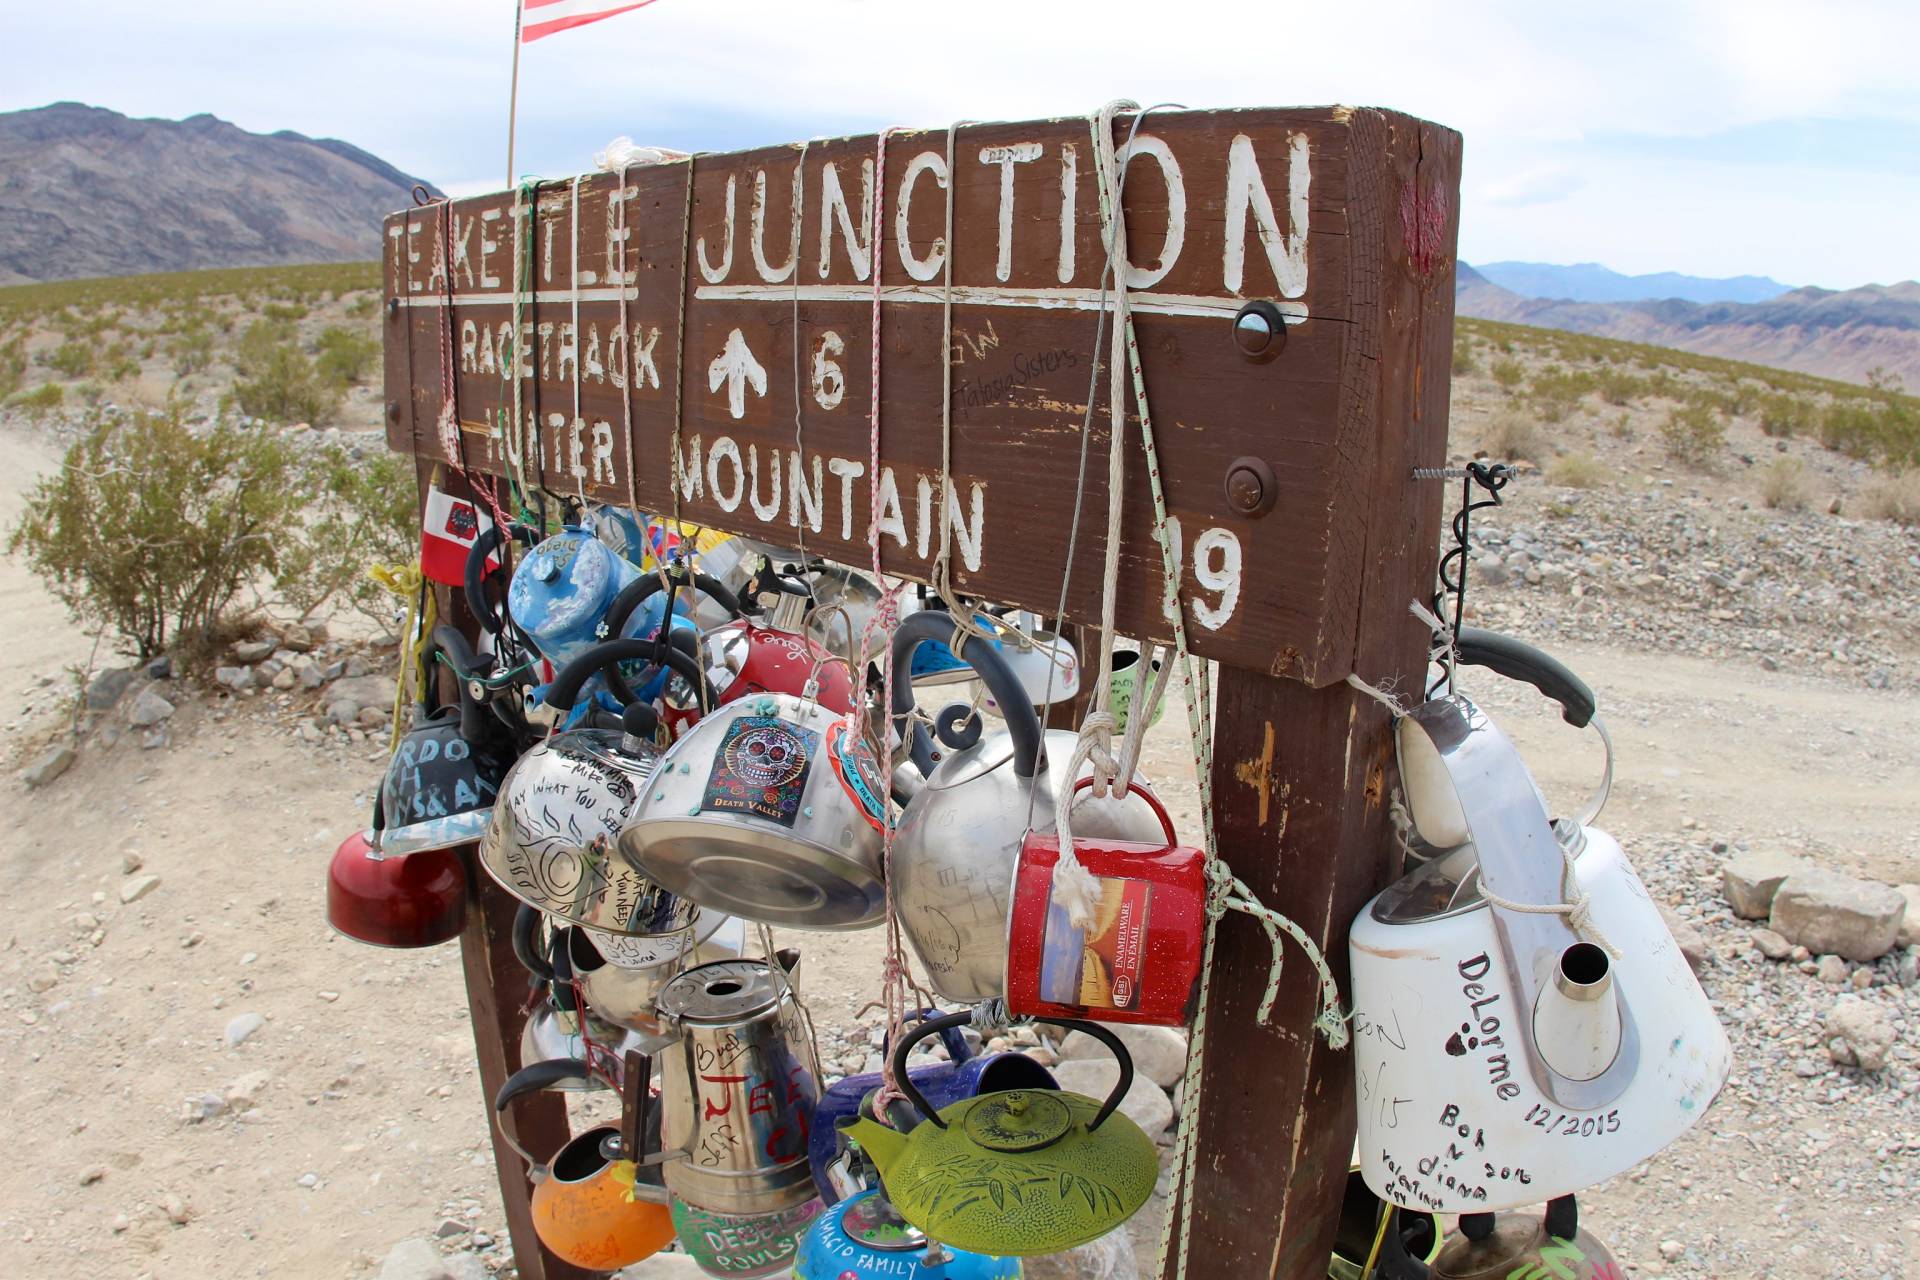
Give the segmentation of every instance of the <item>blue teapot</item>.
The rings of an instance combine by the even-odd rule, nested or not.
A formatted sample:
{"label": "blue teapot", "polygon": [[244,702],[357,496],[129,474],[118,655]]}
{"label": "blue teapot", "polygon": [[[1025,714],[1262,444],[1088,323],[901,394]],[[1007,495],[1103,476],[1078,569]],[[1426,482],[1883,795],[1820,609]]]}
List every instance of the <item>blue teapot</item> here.
{"label": "blue teapot", "polygon": [[1021,1259],[954,1250],[933,1242],[902,1220],[879,1191],[863,1191],[828,1209],[802,1238],[792,1273],[793,1280],[867,1280],[897,1276],[903,1280],[1014,1280],[1022,1275]]}
{"label": "blue teapot", "polygon": [[[1014,1089],[1059,1089],[1050,1071],[1035,1060],[1017,1052],[975,1054],[956,1026],[939,1033],[950,1057],[947,1062],[929,1061],[909,1068],[909,1079],[935,1109],[981,1094]],[[809,1139],[809,1161],[816,1186],[824,1202],[831,1207],[864,1186],[877,1185],[877,1176],[863,1177],[856,1173],[837,1127],[838,1119],[873,1114],[863,1106],[882,1083],[881,1072],[869,1072],[841,1078],[826,1089],[818,1101]],[[937,1015],[939,1010],[923,1009],[910,1015],[910,1020],[923,1020]]]}

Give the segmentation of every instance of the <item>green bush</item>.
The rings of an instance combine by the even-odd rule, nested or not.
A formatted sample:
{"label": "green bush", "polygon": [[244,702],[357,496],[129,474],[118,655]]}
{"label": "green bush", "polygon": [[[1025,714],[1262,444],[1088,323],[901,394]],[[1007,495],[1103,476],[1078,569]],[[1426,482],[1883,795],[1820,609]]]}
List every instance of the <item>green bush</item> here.
{"label": "green bush", "polygon": [[50,368],[67,378],[80,378],[92,373],[95,362],[95,350],[93,344],[83,339],[68,338],[43,358],[43,362]]}
{"label": "green bush", "polygon": [[1524,379],[1524,369],[1518,361],[1511,359],[1499,359],[1492,364],[1490,371],[1496,383],[1509,392],[1516,390]]}
{"label": "green bush", "polygon": [[1611,473],[1607,466],[1589,453],[1573,452],[1555,459],[1547,468],[1546,477],[1550,484],[1583,490],[1598,488],[1610,479]]}
{"label": "green bush", "polygon": [[301,516],[299,536],[292,538],[281,558],[275,584],[282,601],[303,617],[340,599],[377,622],[391,624],[385,613],[393,597],[367,574],[368,565],[380,562],[412,563],[420,553],[416,480],[411,459],[377,448],[356,460],[337,446],[323,451],[306,462],[300,485],[309,500]]}
{"label": "green bush", "polygon": [[322,330],[316,342],[317,354],[316,364],[322,376],[339,385],[356,385],[365,381],[380,354],[380,345],[377,339],[366,334],[338,326],[330,326]]}
{"label": "green bush", "polygon": [[1798,458],[1782,457],[1772,461],[1761,473],[1761,488],[1763,505],[1769,509],[1799,511],[1807,508],[1812,499],[1813,486],[1804,463]]}
{"label": "green bush", "polygon": [[191,431],[177,412],[98,416],[66,454],[62,468],[40,481],[28,495],[26,514],[10,534],[10,549],[21,552],[73,614],[87,625],[110,629],[145,661],[176,639],[189,641],[212,630],[244,586],[276,565],[301,505],[292,450],[275,436],[222,424],[200,435]]}
{"label": "green bush", "polygon": [[1627,406],[1647,391],[1645,380],[1624,369],[1608,365],[1595,374],[1598,393],[1607,404],[1617,406]]}
{"label": "green bush", "polygon": [[61,407],[65,398],[63,385],[56,382],[47,382],[30,392],[22,392],[12,397],[8,403],[20,408],[33,416],[38,417]]}
{"label": "green bush", "polygon": [[1597,380],[1594,374],[1587,372],[1571,372],[1556,368],[1536,376],[1530,384],[1529,398],[1541,421],[1556,423],[1565,419],[1578,405],[1583,397],[1597,388]]}
{"label": "green bush", "polygon": [[1812,426],[1816,415],[1815,406],[1807,397],[1790,393],[1776,392],[1763,397],[1758,406],[1759,423],[1764,434],[1770,437],[1791,438],[1804,432]]}
{"label": "green bush", "polygon": [[268,320],[287,321],[295,321],[305,317],[309,308],[298,302],[269,302],[261,308],[262,313]]}
{"label": "green bush", "polygon": [[175,375],[185,377],[205,371],[211,365],[214,347],[211,331],[204,327],[197,325],[179,330],[169,338],[167,350]]}
{"label": "green bush", "polygon": [[1703,466],[1719,454],[1725,443],[1725,422],[1722,416],[1706,403],[1695,402],[1673,410],[1661,425],[1660,432],[1669,455],[1690,466]]}
{"label": "green bush", "polygon": [[236,376],[232,391],[233,401],[245,414],[279,422],[306,422],[317,426],[329,420],[342,401],[340,387],[323,376],[313,361],[293,342],[291,325],[269,319],[253,322],[243,334],[236,348]]}
{"label": "green bush", "polygon": [[1454,342],[1452,361],[1452,374],[1457,377],[1468,376],[1478,372],[1479,367],[1472,341],[1463,333],[1457,333]]}
{"label": "green bush", "polygon": [[15,336],[0,345],[0,401],[10,397],[18,390],[23,380],[27,366],[27,360],[23,337]]}

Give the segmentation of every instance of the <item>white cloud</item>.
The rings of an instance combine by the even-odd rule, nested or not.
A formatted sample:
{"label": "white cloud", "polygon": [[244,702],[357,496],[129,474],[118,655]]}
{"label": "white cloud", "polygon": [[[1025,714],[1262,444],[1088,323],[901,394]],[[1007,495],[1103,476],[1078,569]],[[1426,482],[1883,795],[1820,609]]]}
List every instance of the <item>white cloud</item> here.
{"label": "white cloud", "polygon": [[1483,193],[1483,199],[1493,205],[1512,208],[1518,208],[1560,201],[1583,188],[1587,182],[1579,175],[1563,167],[1550,166],[1527,170],[1490,184]]}
{"label": "white cloud", "polygon": [[[1643,165],[1612,173],[1581,147],[1592,136],[1708,136],[1767,121],[1815,117],[1920,123],[1920,85],[1910,61],[1920,42],[1920,5],[1910,0],[1838,0],[1811,10],[1800,0],[1612,0],[1606,5],[1544,5],[1535,0],[1383,0],[1351,6],[1248,5],[1244,0],[1049,0],[972,0],[961,7],[880,0],[666,0],[527,48],[523,58],[520,169],[554,176],[584,169],[610,137],[709,148],[782,141],[882,124],[1086,113],[1115,95],[1203,107],[1342,102],[1396,107],[1461,129],[1466,138],[1463,237],[1474,243],[1497,231],[1527,244],[1525,256],[1617,264],[1670,243],[1665,265],[1694,270],[1682,248],[1726,252],[1728,218],[1781,227],[1768,208],[1792,209],[1805,226],[1860,226],[1859,193],[1844,185],[1798,186],[1785,172],[1743,212],[1675,166]],[[511,26],[509,0],[330,0],[324,7],[223,0],[156,6],[149,0],[98,0],[85,5],[17,5],[0,40],[0,110],[73,97],[137,114],[215,113],[250,128],[339,136],[443,184],[503,172]],[[1797,236],[1784,231],[1748,238],[1741,269],[1832,284],[1920,274],[1920,249],[1910,236]],[[1878,189],[1908,191],[1891,156]],[[1657,242],[1646,244],[1623,227],[1650,222]],[[1584,213],[1618,206],[1633,211],[1623,222]]]}

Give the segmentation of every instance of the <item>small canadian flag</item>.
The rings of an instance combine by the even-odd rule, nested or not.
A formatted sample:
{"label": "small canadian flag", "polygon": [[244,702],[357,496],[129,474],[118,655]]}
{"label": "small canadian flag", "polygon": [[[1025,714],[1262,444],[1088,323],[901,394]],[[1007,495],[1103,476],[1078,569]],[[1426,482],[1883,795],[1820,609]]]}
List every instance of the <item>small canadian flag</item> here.
{"label": "small canadian flag", "polygon": [[[436,486],[429,489],[423,517],[421,564],[423,574],[432,581],[455,586],[463,585],[469,552],[481,534],[493,526],[493,521],[471,501],[450,496]],[[488,568],[496,564],[495,557],[489,556]]]}

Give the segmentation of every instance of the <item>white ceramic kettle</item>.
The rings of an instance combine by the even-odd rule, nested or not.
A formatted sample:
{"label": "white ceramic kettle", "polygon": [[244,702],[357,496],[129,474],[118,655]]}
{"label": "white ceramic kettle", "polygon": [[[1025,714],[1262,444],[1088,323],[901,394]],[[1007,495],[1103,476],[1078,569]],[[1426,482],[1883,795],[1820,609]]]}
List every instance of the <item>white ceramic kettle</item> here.
{"label": "white ceramic kettle", "polygon": [[[1731,1070],[1728,1038],[1651,899],[1614,839],[1580,820],[1551,821],[1538,789],[1510,742],[1471,701],[1456,693],[1415,708],[1399,724],[1401,770],[1414,826],[1429,843],[1458,846],[1390,886],[1365,907],[1350,934],[1361,1170],[1376,1194],[1401,1206],[1439,1213],[1473,1213],[1520,1207],[1577,1191],[1624,1171],[1667,1146],[1698,1121]],[[1460,659],[1527,681],[1556,699],[1569,723],[1600,728],[1591,693],[1571,672],[1531,646],[1486,632],[1461,632]]]}

